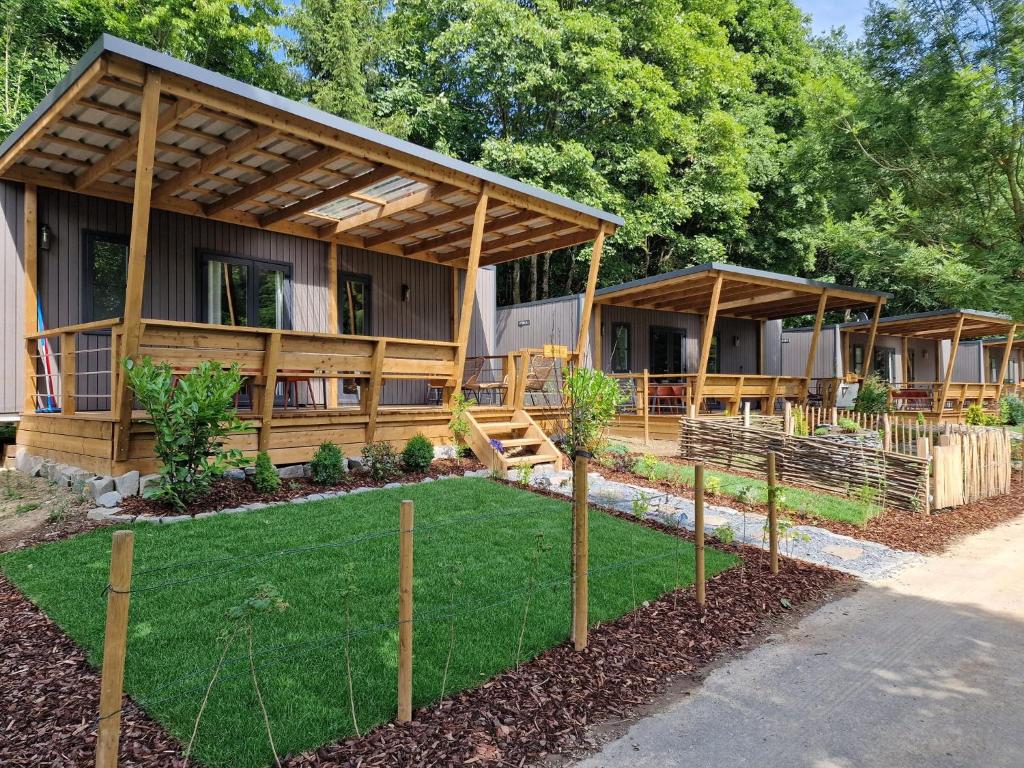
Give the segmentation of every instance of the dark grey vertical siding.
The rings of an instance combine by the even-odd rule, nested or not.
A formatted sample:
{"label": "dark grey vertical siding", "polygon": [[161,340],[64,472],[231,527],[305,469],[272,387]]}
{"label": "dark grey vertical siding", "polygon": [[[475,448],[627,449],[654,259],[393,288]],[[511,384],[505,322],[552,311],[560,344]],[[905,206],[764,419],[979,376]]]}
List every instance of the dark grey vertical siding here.
{"label": "dark grey vertical siding", "polygon": [[764,350],[764,369],[761,373],[769,375],[781,375],[782,367],[782,320],[770,320],[765,323],[762,342]]}
{"label": "dark grey vertical siding", "polygon": [[655,327],[664,327],[682,330],[686,334],[683,342],[686,372],[694,372],[699,360],[700,318],[694,315],[617,306],[605,306],[602,311],[602,367],[606,370],[611,370],[611,357],[614,340],[612,333],[612,324],[625,323],[630,329],[631,350],[629,355],[631,372],[639,373],[650,367],[650,328]]}
{"label": "dark grey vertical siding", "polygon": [[23,394],[23,363],[22,342],[24,307],[24,297],[22,256],[23,236],[23,187],[19,184],[0,181],[0,282],[0,378],[0,417],[20,413]]}
{"label": "dark grey vertical siding", "polygon": [[719,318],[716,324],[716,331],[720,334],[721,354],[721,373],[726,374],[759,374],[760,352],[760,321],[730,318]]}
{"label": "dark grey vertical siding", "polygon": [[983,356],[983,345],[980,339],[960,343],[954,364],[953,381],[960,382],[970,382],[979,383],[985,381],[986,374]]}
{"label": "dark grey vertical siding", "polygon": [[499,355],[525,348],[536,348],[548,344],[559,344],[574,348],[579,328],[580,299],[577,294],[560,298],[497,308],[496,321],[495,347]]}
{"label": "dark grey vertical siding", "polygon": [[[803,376],[806,371],[807,358],[810,351],[812,331],[804,329],[791,329],[782,331],[781,342],[781,353],[782,367],[779,375],[792,376]],[[825,326],[821,331],[812,370],[812,378],[832,378],[838,376],[841,362],[837,363],[837,336],[835,326]]]}
{"label": "dark grey vertical siding", "polygon": [[479,269],[475,297],[474,312],[470,328],[470,334],[467,354],[471,356],[490,356],[496,354],[496,282],[497,270],[494,266]]}

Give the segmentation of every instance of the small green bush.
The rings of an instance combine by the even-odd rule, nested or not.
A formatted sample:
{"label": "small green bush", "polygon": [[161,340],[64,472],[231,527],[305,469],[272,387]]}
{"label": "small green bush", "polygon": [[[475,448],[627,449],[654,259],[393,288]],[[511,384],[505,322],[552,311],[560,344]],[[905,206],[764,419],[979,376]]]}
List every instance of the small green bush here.
{"label": "small green bush", "polygon": [[571,456],[578,452],[595,453],[603,442],[605,432],[615,419],[624,396],[617,380],[600,371],[587,368],[577,368],[564,371],[562,394],[567,417],[564,423],[559,425],[561,442]]}
{"label": "small green bush", "polygon": [[1002,419],[998,416],[986,414],[980,404],[972,404],[967,410],[965,416],[965,421],[967,425],[986,426],[998,426],[1003,423]]}
{"label": "small green bush", "polygon": [[402,452],[402,465],[407,472],[427,472],[434,458],[434,447],[430,440],[420,433],[416,433],[407,441]]}
{"label": "small green bush", "polygon": [[347,463],[340,448],[332,442],[327,441],[321,444],[310,461],[310,468],[311,478],[315,484],[332,485],[339,483],[345,476],[347,472]]}
{"label": "small green bush", "polygon": [[720,478],[716,477],[706,477],[704,483],[704,489],[706,494],[711,495],[718,495],[722,489],[722,482]]}
{"label": "small green bush", "polygon": [[797,408],[792,411],[793,431],[793,436],[806,437],[809,433],[809,425],[802,409],[801,408]]}
{"label": "small green bush", "polygon": [[735,533],[732,527],[727,522],[715,528],[712,535],[722,544],[725,545],[731,544],[735,539]]}
{"label": "small green bush", "polygon": [[252,484],[257,491],[261,493],[272,493],[280,489],[281,483],[280,477],[271,461],[268,453],[264,451],[258,454],[255,466],[255,472],[251,479]]}
{"label": "small green bush", "polygon": [[856,422],[851,419],[843,418],[838,419],[838,425],[842,433],[854,434],[860,431],[860,427]]}
{"label": "small green bush", "polygon": [[890,389],[889,384],[882,379],[876,374],[872,374],[864,379],[860,386],[859,390],[854,402],[854,410],[861,413],[880,414],[889,412],[889,397]]}
{"label": "small green bush", "polygon": [[819,437],[826,436],[830,434],[830,430],[826,427],[817,427],[814,432],[814,436]]}
{"label": "small green bush", "polygon": [[1000,413],[1003,423],[1011,425],[1019,425],[1024,424],[1024,400],[1017,396],[1012,395],[1003,397],[1000,401]]}
{"label": "small green bush", "polygon": [[658,458],[652,454],[646,454],[634,461],[633,468],[633,472],[648,479],[653,479],[657,473],[660,462]]}
{"label": "small green bush", "polygon": [[400,461],[398,453],[389,443],[381,441],[369,443],[363,447],[361,453],[365,470],[375,481],[390,481],[400,475]]}
{"label": "small green bush", "polygon": [[477,404],[476,398],[468,398],[461,391],[452,397],[451,410],[452,416],[448,425],[454,439],[457,456],[464,456],[468,451],[466,439],[470,429],[469,421],[466,414],[469,409]]}
{"label": "small green bush", "polygon": [[619,443],[606,443],[602,448],[598,455],[599,462],[612,469],[623,472],[632,472],[634,460],[630,453],[629,449],[626,445]]}

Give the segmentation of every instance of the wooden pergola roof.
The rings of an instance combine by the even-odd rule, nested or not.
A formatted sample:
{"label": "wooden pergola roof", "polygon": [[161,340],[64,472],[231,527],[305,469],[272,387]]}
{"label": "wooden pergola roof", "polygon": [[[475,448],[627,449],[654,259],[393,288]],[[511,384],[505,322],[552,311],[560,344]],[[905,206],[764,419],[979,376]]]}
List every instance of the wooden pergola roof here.
{"label": "wooden pergola roof", "polygon": [[[968,309],[949,309],[884,318],[878,320],[878,333],[885,335],[934,340],[952,339],[957,336],[958,325],[961,329],[959,335],[960,340],[984,338],[1001,334],[1005,345],[1006,336],[1015,325],[1014,320],[1008,315]],[[856,331],[862,329],[867,330],[870,326],[870,320],[842,324],[842,330]]]}
{"label": "wooden pergola roof", "polygon": [[597,290],[595,303],[706,315],[712,304],[714,285],[722,277],[717,314],[731,317],[768,320],[816,313],[824,293],[827,311],[875,306],[889,298],[889,294],[853,288],[764,271],[717,263],[709,263]]}
{"label": "wooden pergola roof", "polygon": [[0,177],[132,203],[143,89],[148,74],[160,76],[160,102],[151,207],[454,266],[464,266],[468,256],[475,204],[483,192],[489,199],[480,265],[490,265],[594,240],[599,230],[610,233],[623,223],[621,218],[351,122],[105,34],[0,148]]}

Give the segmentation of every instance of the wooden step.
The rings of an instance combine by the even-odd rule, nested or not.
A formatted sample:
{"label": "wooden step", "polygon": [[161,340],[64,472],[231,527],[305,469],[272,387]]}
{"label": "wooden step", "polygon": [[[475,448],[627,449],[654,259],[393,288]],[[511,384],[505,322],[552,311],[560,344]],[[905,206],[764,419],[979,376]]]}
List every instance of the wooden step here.
{"label": "wooden step", "polygon": [[543,442],[539,437],[525,437],[523,438],[515,438],[505,439],[500,441],[504,448],[525,447],[541,445]]}
{"label": "wooden step", "polygon": [[518,456],[504,459],[506,465],[510,466],[533,465],[547,463],[555,463],[558,458],[556,455],[544,454],[528,454],[526,455]]}
{"label": "wooden step", "polygon": [[526,422],[484,422],[480,424],[483,431],[489,434],[496,432],[510,432],[529,428],[531,425]]}

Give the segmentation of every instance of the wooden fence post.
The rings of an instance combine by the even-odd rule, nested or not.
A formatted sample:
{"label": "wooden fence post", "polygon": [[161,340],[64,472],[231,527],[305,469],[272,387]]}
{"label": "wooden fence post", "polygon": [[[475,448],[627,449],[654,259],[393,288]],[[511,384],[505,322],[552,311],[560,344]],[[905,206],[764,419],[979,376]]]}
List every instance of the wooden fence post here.
{"label": "wooden fence post", "polygon": [[581,651],[587,647],[588,615],[588,505],[587,501],[588,485],[588,456],[581,451],[575,455],[573,481],[574,486],[573,513],[574,554],[573,582],[573,637],[576,651]]}
{"label": "wooden fence post", "polygon": [[398,722],[410,722],[412,716],[413,608],[413,547],[414,505],[412,501],[402,500],[400,508],[399,537],[399,611],[398,664]]}
{"label": "wooden fence post", "polygon": [[793,424],[792,403],[788,400],[784,401],[783,422],[783,431],[785,435],[790,436],[793,434],[794,422]]}
{"label": "wooden fence post", "polygon": [[890,421],[889,415],[886,413],[881,416],[883,447],[884,452],[891,452],[893,449],[893,438],[892,425]]}
{"label": "wooden fence post", "polygon": [[930,510],[930,500],[932,489],[932,464],[930,438],[926,437],[919,437],[916,442],[916,450],[918,457],[925,459],[928,463],[925,470],[925,485],[924,502],[922,506],[922,512],[927,515]]}
{"label": "wooden fence post", "polygon": [[832,406],[830,410],[830,422],[833,426],[837,425],[838,421],[838,406]]}
{"label": "wooden fence post", "polygon": [[705,536],[704,527],[704,467],[703,463],[696,463],[695,468],[695,476],[694,485],[695,489],[694,504],[695,538],[695,578],[697,603],[703,608],[705,604],[705,561],[704,540]]}
{"label": "wooden fence post", "polygon": [[769,452],[767,456],[768,507],[769,541],[770,562],[772,574],[777,574],[779,570],[778,541],[777,506],[776,498],[777,494],[776,475],[776,452]]}
{"label": "wooden fence post", "polygon": [[750,402],[746,400],[743,405],[743,426],[749,428],[751,425],[751,417]]}
{"label": "wooden fence post", "polygon": [[648,445],[650,441],[649,414],[650,414],[650,386],[649,371],[645,368],[643,372],[642,381],[642,410],[644,438],[644,444]]}
{"label": "wooden fence post", "polygon": [[99,714],[99,727],[96,746],[95,768],[116,768],[118,759],[123,688],[133,554],[133,531],[116,531],[113,535],[107,599],[107,611],[104,637]]}

